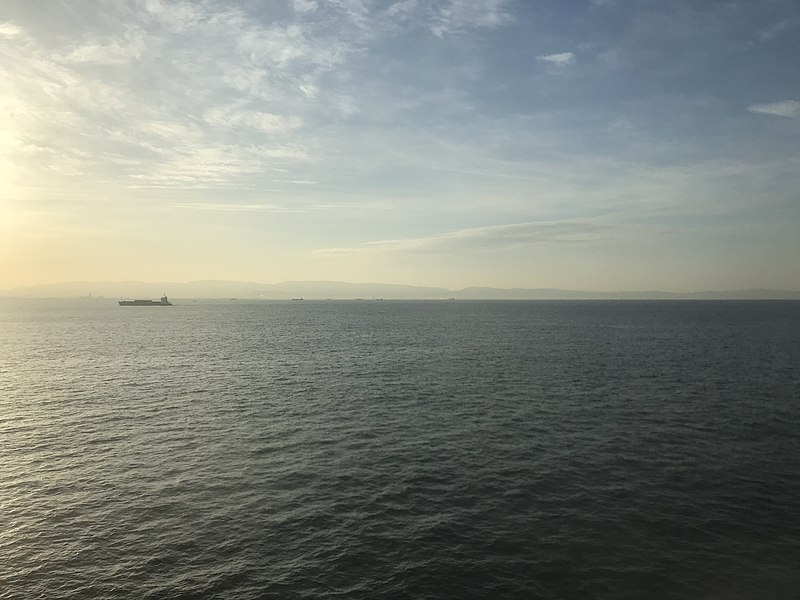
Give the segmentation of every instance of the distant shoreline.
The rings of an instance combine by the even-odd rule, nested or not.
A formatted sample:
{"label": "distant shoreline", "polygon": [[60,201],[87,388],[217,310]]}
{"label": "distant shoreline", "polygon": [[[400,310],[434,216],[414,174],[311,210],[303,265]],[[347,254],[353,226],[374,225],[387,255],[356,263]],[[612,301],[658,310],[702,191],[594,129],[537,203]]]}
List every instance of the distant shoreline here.
{"label": "distant shoreline", "polygon": [[158,282],[91,282],[85,281],[30,285],[0,291],[0,298],[32,299],[36,298],[87,299],[91,300],[104,299],[115,300],[121,297],[158,297],[166,291],[175,299],[254,300],[289,300],[302,297],[306,300],[427,300],[436,301],[459,300],[747,300],[800,300],[800,291],[777,289],[712,290],[689,292],[672,292],[656,290],[608,292],[546,288],[515,288],[469,287],[458,290],[443,288],[394,284],[309,281],[293,281],[271,284],[228,281]]}

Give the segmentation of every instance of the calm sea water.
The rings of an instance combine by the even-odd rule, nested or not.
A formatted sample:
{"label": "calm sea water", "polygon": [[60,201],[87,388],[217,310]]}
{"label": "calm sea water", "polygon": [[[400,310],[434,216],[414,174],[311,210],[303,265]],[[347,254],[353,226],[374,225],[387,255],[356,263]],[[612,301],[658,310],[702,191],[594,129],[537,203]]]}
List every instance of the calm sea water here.
{"label": "calm sea water", "polygon": [[123,308],[110,301],[0,301],[0,598],[614,598],[800,598],[800,302],[177,302],[172,308]]}

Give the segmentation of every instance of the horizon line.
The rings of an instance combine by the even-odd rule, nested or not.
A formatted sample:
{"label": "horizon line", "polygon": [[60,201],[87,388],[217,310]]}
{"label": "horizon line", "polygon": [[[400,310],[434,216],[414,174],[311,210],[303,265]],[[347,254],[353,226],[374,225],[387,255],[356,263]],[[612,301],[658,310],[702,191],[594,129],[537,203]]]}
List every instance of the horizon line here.
{"label": "horizon line", "polygon": [[[26,298],[51,298],[56,296],[30,296],[29,294],[38,288],[41,293],[47,288],[78,286],[114,285],[129,286],[133,285],[152,286],[180,286],[212,284],[247,285],[269,287],[312,284],[323,285],[366,287],[372,286],[434,290],[456,294],[482,290],[500,293],[539,293],[577,295],[581,294],[622,298],[627,295],[659,295],[673,297],[707,295],[777,294],[782,297],[775,299],[791,299],[786,296],[795,296],[800,300],[800,290],[788,288],[776,288],[758,287],[727,289],[682,290],[674,291],[659,289],[628,289],[612,291],[603,291],[587,289],[570,289],[554,287],[502,287],[487,285],[472,285],[459,288],[449,288],[441,286],[400,283],[370,282],[355,282],[332,280],[287,280],[271,283],[251,281],[216,279],[198,279],[185,281],[100,280],[77,280],[27,284],[0,289],[0,295],[11,298],[16,293],[24,293],[27,289]],[[189,298],[223,298],[232,295],[227,293],[218,296],[210,295],[185,296]],[[66,297],[79,298],[87,295],[66,295],[63,290],[57,297]],[[430,299],[427,295],[418,299]],[[484,299],[493,299],[491,295]]]}

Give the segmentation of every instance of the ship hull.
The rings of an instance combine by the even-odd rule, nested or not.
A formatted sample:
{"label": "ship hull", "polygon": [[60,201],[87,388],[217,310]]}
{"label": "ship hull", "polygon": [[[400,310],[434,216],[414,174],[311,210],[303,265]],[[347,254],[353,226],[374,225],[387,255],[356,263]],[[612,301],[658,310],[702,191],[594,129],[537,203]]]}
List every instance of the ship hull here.
{"label": "ship hull", "polygon": [[118,303],[121,306],[172,306],[172,303],[168,301],[167,297],[163,296],[160,300],[161,301],[136,299],[137,300],[119,300]]}

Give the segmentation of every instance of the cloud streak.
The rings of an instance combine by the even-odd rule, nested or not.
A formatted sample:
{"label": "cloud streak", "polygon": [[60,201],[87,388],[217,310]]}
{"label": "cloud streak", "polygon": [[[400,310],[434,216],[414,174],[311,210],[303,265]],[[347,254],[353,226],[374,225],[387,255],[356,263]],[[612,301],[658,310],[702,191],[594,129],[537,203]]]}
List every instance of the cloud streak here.
{"label": "cloud streak", "polygon": [[558,68],[563,68],[575,64],[576,58],[573,52],[562,52],[546,55],[541,55],[536,57],[536,61]]}
{"label": "cloud streak", "polygon": [[176,203],[171,206],[177,209],[208,212],[233,213],[292,213],[305,212],[304,210],[296,208],[273,204],[234,204],[193,202],[195,203]]}
{"label": "cloud streak", "polygon": [[748,111],[753,113],[790,118],[794,118],[800,116],[800,102],[793,100],[784,100],[777,102],[771,103],[755,104],[748,106]]}
{"label": "cloud streak", "polygon": [[793,17],[785,18],[773,24],[773,25],[758,32],[758,38],[763,42],[769,41],[778,36],[784,33],[800,26],[800,17],[796,16]]}
{"label": "cloud streak", "polygon": [[341,258],[353,254],[382,253],[447,254],[468,251],[493,251],[510,248],[519,248],[542,244],[570,244],[591,242],[603,239],[611,233],[608,225],[589,221],[558,221],[556,222],[530,222],[462,229],[443,233],[427,237],[370,241],[354,247],[317,249],[315,253],[321,256]]}

